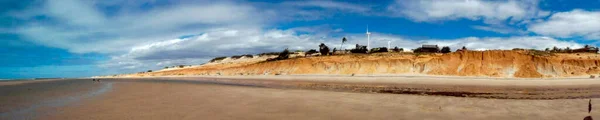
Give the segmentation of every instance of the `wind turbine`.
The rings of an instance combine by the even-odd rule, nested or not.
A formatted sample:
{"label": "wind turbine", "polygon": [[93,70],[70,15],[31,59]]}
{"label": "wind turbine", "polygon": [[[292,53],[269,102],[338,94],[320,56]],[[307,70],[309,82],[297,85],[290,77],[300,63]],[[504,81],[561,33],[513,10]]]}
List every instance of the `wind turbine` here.
{"label": "wind turbine", "polygon": [[390,49],[391,49],[391,40],[389,39],[380,39],[380,41],[387,41],[387,48]]}
{"label": "wind turbine", "polygon": [[368,30],[368,26],[367,24],[367,29],[366,33],[367,37],[367,50],[370,50],[370,36],[371,34]]}

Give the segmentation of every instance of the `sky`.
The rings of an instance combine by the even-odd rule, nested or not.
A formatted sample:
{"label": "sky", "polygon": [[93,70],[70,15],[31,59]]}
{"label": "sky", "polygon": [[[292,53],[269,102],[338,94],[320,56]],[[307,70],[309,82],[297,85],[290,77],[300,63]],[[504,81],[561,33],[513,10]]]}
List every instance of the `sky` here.
{"label": "sky", "polygon": [[[371,33],[371,47],[386,47],[389,40],[391,45],[407,49],[413,49],[423,44],[435,44],[455,49],[464,46],[473,50],[505,49],[520,48],[544,49],[556,46],[576,48],[586,45],[598,46],[600,38],[600,0],[525,0],[521,1],[503,0],[486,1],[468,0],[357,0],[338,1],[318,0],[295,1],[273,0],[135,0],[131,1],[119,0],[0,0],[0,79],[67,77],[84,77],[155,70],[174,65],[196,65],[204,63],[215,57],[268,52],[279,52],[286,48],[297,50],[317,49],[319,43],[324,43],[332,48],[351,48],[356,44],[366,44],[366,29]],[[348,42],[341,46],[341,37],[348,37]]]}

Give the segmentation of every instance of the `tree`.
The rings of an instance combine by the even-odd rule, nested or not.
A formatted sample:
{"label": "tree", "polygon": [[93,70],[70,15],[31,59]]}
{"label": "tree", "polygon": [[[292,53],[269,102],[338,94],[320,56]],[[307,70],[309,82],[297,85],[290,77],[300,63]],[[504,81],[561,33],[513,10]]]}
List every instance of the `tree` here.
{"label": "tree", "polygon": [[321,54],[322,55],[328,55],[329,53],[329,48],[323,43],[322,42],[319,46],[319,51]]}
{"label": "tree", "polygon": [[346,37],[343,37],[342,40],[341,47],[340,45],[340,50],[345,50],[343,49],[343,45],[346,41],[347,43],[347,41]]}
{"label": "tree", "polygon": [[335,54],[336,50],[337,51],[335,47],[332,51],[332,54]]}
{"label": "tree", "polygon": [[285,51],[283,51],[278,55],[277,59],[280,60],[288,59],[289,57],[289,51],[286,47],[286,49],[283,50]]}
{"label": "tree", "polygon": [[311,49],[309,50],[304,54],[310,55],[311,54],[317,53],[318,52],[314,49]]}
{"label": "tree", "polygon": [[378,48],[372,48],[370,52],[368,53],[375,53],[384,52],[388,52],[388,49],[385,47],[380,47]]}
{"label": "tree", "polygon": [[[214,59],[210,60],[210,62],[214,62],[222,60],[228,57],[215,57],[217,58],[212,58]],[[174,65],[173,68],[175,67]]]}
{"label": "tree", "polygon": [[154,72],[152,70],[148,70],[147,72]]}
{"label": "tree", "polygon": [[392,51],[396,52],[400,52],[399,48],[397,46],[393,48]]}
{"label": "tree", "polygon": [[287,47],[286,49],[285,49],[277,55],[279,56],[275,58],[268,58],[267,61],[271,61],[282,60],[288,59],[289,57],[290,52],[289,51]]}
{"label": "tree", "polygon": [[350,52],[353,53],[367,53],[368,51],[366,47],[367,46],[361,46],[363,45],[356,44],[356,48],[355,49],[351,49]]}
{"label": "tree", "polygon": [[451,51],[450,47],[446,46],[445,46],[441,49],[441,53],[450,53]]}

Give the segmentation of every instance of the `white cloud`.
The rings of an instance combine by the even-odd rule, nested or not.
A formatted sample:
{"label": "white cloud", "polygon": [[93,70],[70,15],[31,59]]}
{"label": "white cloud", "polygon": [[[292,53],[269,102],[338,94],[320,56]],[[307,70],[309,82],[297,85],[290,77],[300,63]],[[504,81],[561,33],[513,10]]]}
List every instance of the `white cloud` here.
{"label": "white cloud", "polygon": [[[162,7],[158,7],[145,11],[127,10],[129,11],[115,11],[111,15],[107,15],[103,10],[99,10],[102,6],[93,2],[87,1],[48,1],[41,6],[31,6],[31,9],[25,10],[32,14],[27,15],[15,16],[18,18],[28,20],[33,20],[15,29],[15,33],[21,34],[29,40],[47,46],[66,49],[75,53],[88,53],[93,52],[111,54],[118,54],[129,50],[129,46],[150,43],[175,38],[186,35],[196,34],[216,28],[225,27],[250,27],[261,24],[263,17],[251,6],[239,4],[223,2],[213,2],[209,4],[192,3],[188,4],[178,4]],[[48,18],[36,22],[34,18],[41,15]]]}
{"label": "white cloud", "polygon": [[553,14],[548,20],[540,22],[534,23],[529,26],[528,30],[539,34],[560,37],[566,38],[571,37],[584,37],[588,39],[593,39],[600,40],[600,11],[588,11],[576,9],[568,12],[561,12]]}
{"label": "white cloud", "polygon": [[396,3],[389,6],[388,9],[394,16],[401,16],[409,18],[415,21],[423,22],[422,21],[428,22],[460,19],[481,20],[488,24],[497,24],[510,19],[510,23],[514,23],[547,15],[549,12],[542,11],[537,7],[538,1],[517,1],[513,0],[503,1],[491,1],[469,0],[397,0]]}
{"label": "white cloud", "polygon": [[[109,3],[82,1],[50,1],[41,6],[34,6],[28,10],[24,10],[29,14],[16,16],[16,18],[27,20],[34,20],[13,30],[34,43],[65,49],[75,53],[102,53],[112,58],[99,64],[103,68],[118,69],[124,72],[161,68],[165,66],[184,64],[200,64],[214,57],[280,51],[286,48],[293,50],[316,49],[319,43],[325,43],[332,48],[339,47],[342,35],[348,37],[349,41],[345,44],[345,48],[351,48],[357,43],[365,45],[365,35],[361,33],[340,33],[345,30],[328,25],[301,27],[286,29],[264,29],[274,23],[283,20],[306,20],[322,18],[337,13],[332,11],[349,11],[353,13],[370,12],[370,8],[359,5],[340,2],[328,1],[284,2],[282,6],[272,7],[277,9],[263,8],[246,4],[240,4],[224,2],[214,2],[175,4],[157,7],[147,10],[139,10],[135,7],[124,10],[117,10],[110,14],[98,9],[107,4],[113,5],[122,3]],[[478,1],[474,3],[462,4],[456,1],[438,1],[450,6],[438,5],[438,2],[426,1],[420,2],[410,1],[424,6],[416,6],[422,11],[399,11],[402,15],[406,15],[418,21],[426,21],[464,18],[477,20],[482,19],[489,21],[509,19],[526,19],[532,8],[523,7],[521,2],[509,1],[510,2]],[[476,49],[511,49],[516,47],[541,49],[554,46],[563,47],[576,47],[581,45],[573,42],[566,42],[544,37],[477,38],[473,37],[447,40],[429,39],[420,40],[414,39],[407,39],[400,36],[381,33],[373,33],[373,47],[382,46],[387,46],[387,40],[392,41],[393,46],[411,49],[418,47],[422,44],[437,44],[445,46],[450,46],[454,49],[463,46]],[[323,11],[314,11],[301,9],[308,7],[316,7],[327,10]],[[40,15],[48,18],[43,21],[34,21]],[[192,37],[178,38],[187,35],[197,35]],[[486,30],[503,32],[492,28]],[[126,4],[146,4],[134,2]],[[424,4],[437,4],[430,7]],[[448,14],[443,9],[450,9]],[[422,16],[418,13],[427,13]]]}
{"label": "white cloud", "polygon": [[288,1],[277,3],[259,4],[258,6],[264,9],[262,13],[266,15],[270,18],[274,18],[278,21],[303,21],[319,20],[323,19],[332,18],[338,15],[356,14],[365,15],[370,15],[366,13],[372,13],[375,11],[372,11],[373,7],[369,5],[365,4],[358,4],[347,2],[340,1],[318,0],[308,0],[304,1]]}
{"label": "white cloud", "polygon": [[506,34],[514,33],[519,34],[523,34],[527,33],[526,31],[502,25],[483,26],[481,26],[475,25],[477,26],[472,26],[472,28],[481,30],[494,32]]}
{"label": "white cloud", "polygon": [[[13,33],[19,34],[27,40],[37,44],[64,49],[74,53],[101,53],[112,58],[100,65],[105,68],[136,70],[166,65],[187,64],[199,64],[213,57],[272,51],[280,51],[285,48],[296,49],[307,49],[323,41],[324,37],[317,37],[310,35],[297,34],[295,30],[264,30],[264,27],[282,20],[296,20],[296,18],[306,18],[317,19],[341,11],[364,12],[368,9],[354,4],[330,1],[311,1],[295,3],[287,2],[266,7],[255,6],[251,3],[239,2],[170,2],[166,5],[156,5],[152,2],[136,1],[129,2],[117,1],[45,1],[23,10],[11,12],[11,16],[26,23],[15,28]],[[330,12],[304,10],[304,8],[317,7]],[[201,34],[190,38],[174,39],[183,36]],[[319,31],[310,31],[311,34],[327,35]],[[331,29],[330,32],[341,32],[341,29]],[[107,7],[120,8],[110,10],[102,9]],[[148,8],[141,8],[146,4],[153,4]],[[42,15],[44,19],[37,19]]]}
{"label": "white cloud", "polygon": [[[135,46],[126,54],[114,57],[102,65],[104,67],[116,67],[124,69],[157,69],[165,66],[199,64],[206,62],[214,57],[247,54],[256,54],[264,52],[276,52],[288,48],[292,50],[300,50],[317,49],[317,45],[321,43],[328,45],[331,49],[338,48],[341,43],[340,38],[336,37],[321,37],[310,34],[299,34],[292,30],[281,30],[275,29],[271,30],[249,29],[223,29],[216,31],[208,32],[197,36],[179,39],[175,39],[152,43],[144,45]],[[376,32],[372,34],[372,39],[371,43],[372,47],[387,47],[387,41],[391,41],[392,47],[396,46],[407,49],[413,49],[419,47],[423,44],[436,44],[442,46],[449,46],[454,50],[465,46],[470,49],[475,50],[481,50],[496,49],[509,50],[515,48],[540,49],[551,48],[555,46],[562,48],[566,47],[577,48],[582,47],[582,45],[572,41],[563,41],[547,37],[535,36],[529,37],[525,36],[521,37],[486,37],[482,38],[474,37],[470,37],[455,39],[408,39],[400,36]],[[350,49],[356,44],[366,45],[366,38],[364,34],[359,33],[357,34],[344,34],[348,39],[344,46],[345,49]]]}
{"label": "white cloud", "polygon": [[[27,24],[17,27],[14,32],[23,36],[32,42],[52,47],[66,49],[74,53],[88,53],[121,54],[128,51],[132,45],[148,44],[185,36],[207,32],[218,29],[249,29],[260,28],[284,20],[308,20],[319,19],[325,16],[329,16],[336,11],[352,11],[361,12],[369,10],[367,8],[348,3],[328,1],[285,2],[280,4],[271,4],[267,7],[255,6],[251,3],[241,2],[176,2],[172,4],[161,6],[155,6],[145,11],[138,7],[144,4],[155,4],[150,2],[86,1],[45,1],[39,6],[32,6],[28,9],[21,11],[28,14],[12,14],[15,18],[27,20]],[[99,9],[108,6],[121,6],[119,10],[110,11]],[[323,8],[324,12],[317,10],[313,11],[302,8],[313,7]],[[34,20],[40,16],[48,17],[42,20]],[[333,31],[342,31],[338,29]]]}
{"label": "white cloud", "polygon": [[354,4],[349,3],[332,1],[317,0],[314,0],[310,1],[303,1],[299,2],[299,1],[288,2],[284,2],[283,5],[295,6],[304,7],[317,7],[327,9],[334,9],[343,11],[348,12],[366,12],[370,10],[371,8],[365,6]]}
{"label": "white cloud", "polygon": [[550,12],[541,10],[538,6],[539,2],[538,0],[525,1],[511,0],[496,1],[474,0],[396,0],[394,4],[389,5],[387,9],[388,14],[384,14],[384,16],[406,17],[407,18],[417,22],[435,22],[465,19],[476,21],[481,20],[485,25],[473,26],[472,28],[480,30],[496,32],[506,34],[526,34],[525,30],[520,30],[519,25],[527,25],[532,21],[537,20],[550,14]]}
{"label": "white cloud", "polygon": [[200,64],[214,57],[247,54],[256,54],[264,52],[277,52],[287,48],[291,50],[299,50],[316,49],[319,43],[323,42],[330,44],[322,39],[310,35],[298,34],[292,30],[278,30],[276,29],[263,31],[259,29],[221,29],[186,38],[169,40],[152,43],[144,45],[135,46],[126,54],[114,57],[103,65],[104,67],[121,66],[128,66],[124,68],[136,69],[148,67],[159,67],[182,64]]}
{"label": "white cloud", "polygon": [[92,3],[75,0],[64,0],[60,1],[47,1],[44,7],[46,11],[44,11],[47,15],[55,17],[59,22],[74,25],[83,26],[98,27],[95,25],[101,25],[106,21],[103,15],[99,12],[94,9],[94,5]]}

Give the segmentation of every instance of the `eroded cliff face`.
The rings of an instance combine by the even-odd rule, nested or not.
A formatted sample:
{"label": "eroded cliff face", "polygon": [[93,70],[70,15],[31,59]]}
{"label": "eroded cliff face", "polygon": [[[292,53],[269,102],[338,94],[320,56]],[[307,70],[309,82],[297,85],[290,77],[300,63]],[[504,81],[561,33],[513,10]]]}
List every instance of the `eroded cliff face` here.
{"label": "eroded cliff face", "polygon": [[490,51],[469,51],[457,52],[446,54],[436,54],[424,55],[389,53],[366,55],[368,54],[357,54],[330,56],[324,56],[300,58],[269,62],[261,62],[250,64],[220,64],[186,69],[140,74],[131,74],[135,76],[153,76],[176,75],[265,75],[288,74],[332,74],[339,75],[362,74],[421,74],[438,75],[461,76],[479,76],[502,77],[534,78],[549,77],[566,77],[588,75],[598,75],[600,71],[598,63],[600,60],[600,55],[591,53],[571,54],[537,55],[527,51],[497,50]]}

